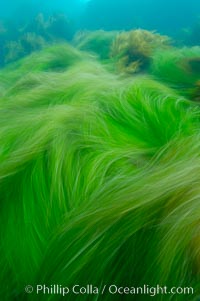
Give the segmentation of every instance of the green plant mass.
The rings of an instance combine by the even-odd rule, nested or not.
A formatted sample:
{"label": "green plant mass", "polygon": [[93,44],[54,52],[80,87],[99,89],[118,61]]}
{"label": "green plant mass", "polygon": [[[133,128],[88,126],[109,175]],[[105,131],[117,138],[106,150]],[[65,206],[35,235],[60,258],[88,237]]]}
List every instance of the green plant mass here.
{"label": "green plant mass", "polygon": [[197,88],[199,84],[200,74],[200,47],[196,46],[196,47],[171,48],[171,49],[163,51],[159,51],[155,52],[152,60],[151,71],[153,75],[169,84],[177,89],[182,94],[194,99],[199,96],[194,92],[199,90]]}
{"label": "green plant mass", "polygon": [[168,47],[170,41],[169,37],[160,35],[156,33],[145,30],[138,29],[136,30],[132,30],[127,32],[123,32],[118,35],[114,41],[111,50],[111,57],[115,58],[119,71],[130,73],[135,73],[144,70],[148,67],[151,57],[155,49],[164,48]]}
{"label": "green plant mass", "polygon": [[[169,45],[169,38],[155,33],[141,30],[136,30],[125,33],[103,32],[86,33],[75,38],[71,44],[59,40],[12,62],[0,69],[0,236],[0,301],[60,301],[65,299],[71,301],[116,301],[173,300],[178,301],[193,300],[197,297],[200,284],[199,196],[200,192],[200,109],[198,101],[200,97],[200,65],[199,48],[176,48]],[[113,294],[115,287],[144,287],[145,284],[151,287],[193,287],[194,295],[179,294],[173,295],[160,293],[153,296],[133,293]],[[18,47],[13,44],[6,55],[11,55],[11,48],[17,53]],[[27,35],[26,39],[31,43],[35,39],[35,35]],[[86,288],[87,293],[79,293],[79,287]],[[49,288],[44,294],[40,287],[44,285]],[[60,293],[62,287],[66,287],[66,296]],[[34,291],[27,292],[30,285]]]}
{"label": "green plant mass", "polygon": [[109,32],[101,30],[97,30],[99,31],[81,31],[76,34],[73,41],[74,45],[80,49],[81,50],[87,51],[95,54],[99,56],[100,59],[108,59],[110,56],[110,52],[111,46],[117,34],[117,32]]}

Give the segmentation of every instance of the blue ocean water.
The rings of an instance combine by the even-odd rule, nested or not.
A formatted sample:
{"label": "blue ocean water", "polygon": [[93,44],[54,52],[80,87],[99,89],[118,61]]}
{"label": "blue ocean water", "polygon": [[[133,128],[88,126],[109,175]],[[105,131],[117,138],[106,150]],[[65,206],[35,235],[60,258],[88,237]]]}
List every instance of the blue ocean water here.
{"label": "blue ocean water", "polygon": [[156,32],[162,35],[169,35],[177,45],[187,45],[192,46],[200,44],[200,1],[194,0],[170,0],[166,1],[160,0],[47,0],[8,0],[1,3],[0,18],[0,66],[26,56],[36,50],[42,49],[44,45],[55,43],[62,41],[71,41],[77,32],[102,30],[107,31],[118,31],[139,29],[143,29]]}
{"label": "blue ocean water", "polygon": [[1,3],[0,18],[7,18],[11,19],[15,22],[22,19],[27,20],[31,18],[36,14],[40,12],[47,14],[54,12],[62,12],[74,22],[78,28],[85,29],[102,29],[109,30],[118,29],[143,28],[151,30],[156,30],[163,33],[174,34],[183,29],[194,26],[200,16],[200,1],[194,0],[131,0],[47,0],[8,0]]}

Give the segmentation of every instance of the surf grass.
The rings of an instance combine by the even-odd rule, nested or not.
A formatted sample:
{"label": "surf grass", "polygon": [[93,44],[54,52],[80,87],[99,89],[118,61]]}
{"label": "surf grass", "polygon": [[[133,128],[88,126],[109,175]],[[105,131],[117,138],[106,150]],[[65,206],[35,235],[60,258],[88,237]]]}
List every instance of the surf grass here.
{"label": "surf grass", "polygon": [[162,80],[170,85],[176,89],[184,95],[191,97],[194,91],[195,84],[200,80],[200,47],[185,47],[180,49],[176,48],[172,48],[167,50],[158,51],[153,55],[152,64],[150,69],[152,74],[158,78],[158,79]]}
{"label": "surf grass", "polygon": [[64,44],[57,44],[47,47],[40,51],[37,51],[31,54],[31,55],[19,60],[14,63],[8,65],[0,70],[0,80],[2,87],[5,87],[5,89],[14,84],[17,80],[22,79],[26,76],[30,74],[34,74],[40,72],[63,72],[69,67],[86,59],[87,59],[88,55],[83,52],[79,51],[70,45],[66,43]]}
{"label": "surf grass", "polygon": [[95,30],[97,31],[81,31],[76,34],[73,40],[73,45],[74,45],[79,49],[81,50],[90,52],[97,55],[101,60],[106,60],[110,58],[111,47],[114,40],[117,35],[117,32],[113,31]]}
{"label": "surf grass", "polygon": [[[92,284],[100,289],[105,285],[113,284],[126,287],[148,286],[193,287],[198,295],[200,262],[199,235],[199,186],[200,176],[199,107],[179,96],[168,87],[151,79],[142,77],[122,79],[108,72],[97,62],[87,60],[74,66],[69,59],[61,73],[48,67],[55,63],[44,64],[36,68],[37,73],[32,72],[26,73],[20,64],[15,73],[23,71],[24,77],[12,84],[5,93],[0,108],[0,207],[1,229],[0,266],[1,300],[9,301],[34,300],[63,300],[63,296],[58,294],[27,294],[23,291],[26,285],[33,285],[35,290],[37,284],[72,286]],[[104,295],[66,295],[67,300],[121,300],[123,296],[109,294],[107,290]],[[143,295],[125,295],[123,300],[145,300]],[[194,297],[177,294],[174,299],[180,301]],[[156,301],[166,300],[166,295],[154,295]],[[174,295],[167,295],[168,300],[173,300]],[[147,300],[152,297],[145,296]]]}

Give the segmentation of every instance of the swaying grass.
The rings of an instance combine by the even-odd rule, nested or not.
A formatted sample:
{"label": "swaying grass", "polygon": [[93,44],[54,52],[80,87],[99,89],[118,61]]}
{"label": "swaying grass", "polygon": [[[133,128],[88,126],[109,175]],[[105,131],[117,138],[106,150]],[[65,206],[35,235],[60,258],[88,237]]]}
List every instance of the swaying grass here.
{"label": "swaying grass", "polygon": [[112,44],[117,34],[117,31],[110,31],[110,32],[102,30],[97,30],[95,31],[81,31],[76,34],[73,40],[73,44],[79,49],[81,50],[90,52],[94,54],[98,55],[99,58],[103,60],[109,59]]}
{"label": "swaying grass", "polygon": [[[151,79],[142,77],[123,79],[109,73],[98,63],[81,55],[67,46],[69,53],[63,53],[59,47],[58,55],[54,47],[53,56],[46,60],[46,51],[31,56],[1,71],[1,76],[7,79],[9,83],[5,89],[0,105],[0,214],[1,222],[0,235],[1,239],[0,252],[0,299],[4,301],[41,300],[51,301],[72,300],[110,301],[115,300],[152,300],[149,295],[76,295],[70,294],[64,297],[57,294],[47,295],[26,294],[24,290],[25,286],[38,284],[71,286],[92,284],[100,289],[104,284],[109,285],[114,284],[126,287],[149,285],[175,287],[193,286],[198,296],[200,279],[199,215],[200,209],[200,172],[199,107],[179,96],[168,87]],[[172,300],[180,301],[193,300],[194,296],[190,296],[178,295],[156,295],[153,299],[157,301]],[[31,73],[30,66],[35,66]]]}
{"label": "swaying grass", "polygon": [[195,87],[200,79],[200,47],[195,47],[189,48],[185,47],[180,49],[176,48],[172,48],[168,50],[161,50],[163,51],[158,50],[153,56],[152,64],[150,69],[152,74],[161,80],[164,81],[179,90],[179,93],[182,93],[184,95],[195,98]]}
{"label": "swaying grass", "polygon": [[0,73],[0,79],[1,85],[7,88],[18,80],[23,78],[31,73],[31,75],[42,71],[45,72],[63,72],[69,67],[75,64],[80,62],[85,59],[89,58],[89,56],[83,52],[81,52],[66,43],[67,44],[59,44],[53,45],[40,51],[35,52],[29,56],[19,60],[12,64],[7,65]]}

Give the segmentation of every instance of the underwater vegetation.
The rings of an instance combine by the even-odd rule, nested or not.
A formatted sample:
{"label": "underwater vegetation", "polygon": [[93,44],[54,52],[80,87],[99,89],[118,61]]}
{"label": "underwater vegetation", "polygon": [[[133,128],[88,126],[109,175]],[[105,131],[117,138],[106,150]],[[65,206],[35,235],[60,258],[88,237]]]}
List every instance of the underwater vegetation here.
{"label": "underwater vegetation", "polygon": [[115,59],[117,65],[118,71],[124,72],[132,74],[137,72],[142,71],[148,68],[151,58],[155,49],[159,49],[159,48],[163,49],[169,46],[170,42],[170,38],[166,36],[161,35],[157,33],[140,29],[136,29],[138,30],[133,30],[119,33],[112,45],[111,50],[111,57]]}
{"label": "underwater vegetation", "polygon": [[34,51],[42,49],[42,48],[45,44],[45,40],[40,36],[39,36],[34,33],[28,32],[20,37],[20,39],[16,41],[9,41],[5,43],[4,50],[5,55],[4,56],[4,62],[5,64],[10,62],[15,61],[29,54]]}
{"label": "underwater vegetation", "polygon": [[[45,42],[42,48],[11,63],[0,69],[0,253],[0,301],[63,301],[63,294],[37,291],[37,285],[70,287],[70,291],[64,298],[70,301],[122,301],[168,300],[183,301],[197,301],[200,294],[200,228],[199,223],[200,201],[200,108],[198,104],[200,88],[200,70],[199,47],[177,48],[170,46],[170,38],[144,30],[135,30],[120,33],[100,31],[78,33],[71,44],[63,42],[62,38],[52,45],[46,45],[45,35],[40,29],[32,32],[38,37],[39,33]],[[108,287],[114,284],[119,287],[157,287],[191,287],[195,291],[182,294],[126,294],[111,294]],[[74,294],[71,289],[76,285],[85,287],[92,285],[98,288],[98,294]],[[27,285],[33,286],[33,293],[26,293],[25,289]],[[106,284],[105,293],[100,293]],[[35,39],[33,35],[28,40]]]}
{"label": "underwater vegetation", "polygon": [[[47,47],[41,51],[36,52],[11,64],[8,64],[4,69],[0,69],[0,84],[1,88],[0,93],[2,96],[11,93],[11,96],[14,91],[18,91],[18,94],[21,90],[28,89],[29,92],[31,88],[36,86],[41,82],[40,74],[48,74],[48,72],[55,72],[55,78],[59,73],[68,68],[76,63],[80,64],[84,60],[85,62],[90,61],[91,63],[91,57],[88,53],[81,52],[70,45],[66,43],[60,43],[62,44],[57,44]],[[56,84],[52,83],[53,87],[60,86],[56,79]],[[48,88],[46,91],[48,92]]]}
{"label": "underwater vegetation", "polygon": [[199,99],[199,92],[200,68],[200,47],[196,46],[197,47],[191,47],[173,48],[166,50],[159,50],[155,52],[152,59],[151,70],[152,74],[161,80],[166,82],[172,87],[176,88],[179,92],[181,94],[197,100]]}
{"label": "underwater vegetation", "polygon": [[117,31],[110,31],[98,30],[96,31],[78,31],[75,35],[73,41],[73,45],[79,49],[97,54],[99,58],[104,60],[110,58],[110,52],[112,44],[117,34]]}
{"label": "underwater vegetation", "polygon": [[16,27],[11,27],[10,24],[5,22],[0,25],[0,45],[1,57],[0,64],[3,65],[17,60],[37,50],[41,50],[45,46],[49,44],[61,42],[70,40],[72,38],[73,32],[72,26],[70,22],[64,14],[56,13],[52,14],[45,19],[44,15],[40,12],[35,18],[27,23],[20,24]]}

